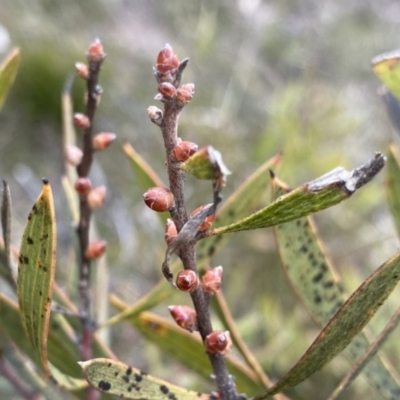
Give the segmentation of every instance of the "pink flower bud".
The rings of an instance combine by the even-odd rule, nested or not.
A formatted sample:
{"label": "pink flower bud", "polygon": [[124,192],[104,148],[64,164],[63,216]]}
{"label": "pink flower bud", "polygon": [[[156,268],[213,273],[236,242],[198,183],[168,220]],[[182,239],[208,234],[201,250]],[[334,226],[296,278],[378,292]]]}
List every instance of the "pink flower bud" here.
{"label": "pink flower bud", "polygon": [[223,269],[221,265],[210,270],[205,273],[201,280],[201,285],[204,292],[210,295],[214,295],[220,288],[221,284]]}
{"label": "pink flower bud", "polygon": [[206,337],[205,342],[205,346],[207,351],[212,354],[216,354],[221,353],[225,355],[230,349],[231,345],[231,340],[229,331],[221,331],[217,330],[212,332]]}
{"label": "pink flower bud", "polygon": [[87,177],[81,177],[77,179],[74,186],[77,193],[83,196],[88,195],[92,188],[92,185],[90,179]]}
{"label": "pink flower bud", "polygon": [[80,62],[76,62],[78,63],[75,63],[75,68],[76,72],[80,77],[84,79],[88,79],[90,71],[89,72],[89,67],[84,63]]}
{"label": "pink flower bud", "polygon": [[176,286],[181,290],[187,292],[192,292],[198,288],[199,284],[199,279],[197,275],[194,271],[185,269],[179,272],[176,279]]}
{"label": "pink flower bud", "polygon": [[177,100],[183,104],[186,104],[190,102],[193,97],[194,93],[195,85],[191,83],[187,84],[185,84],[181,86],[177,89],[177,93],[176,96]]}
{"label": "pink flower bud", "polygon": [[170,190],[164,187],[153,187],[148,190],[143,196],[145,204],[150,208],[155,211],[160,212],[168,211],[174,208],[175,204],[174,196]]}
{"label": "pink flower bud", "polygon": [[168,44],[166,44],[163,49],[162,49],[158,55],[156,63],[156,69],[159,73],[164,74],[166,74],[172,70],[177,69],[179,66],[179,60],[176,55],[173,51],[172,47]]}
{"label": "pink flower bud", "polygon": [[192,308],[188,306],[182,305],[176,306],[169,306],[168,308],[173,318],[180,327],[191,332],[197,330],[197,316],[196,311]]}
{"label": "pink flower bud", "polygon": [[114,133],[103,132],[98,134],[93,137],[93,149],[97,151],[103,150],[109,147],[116,138],[116,134]]}
{"label": "pink flower bud", "polygon": [[90,44],[87,55],[89,62],[98,63],[102,61],[105,57],[105,55],[102,43],[101,43],[100,39],[97,38]]}
{"label": "pink flower bud", "polygon": [[104,185],[97,187],[90,191],[87,197],[87,200],[89,205],[92,210],[98,208],[103,205],[105,199],[106,193],[106,188]]}
{"label": "pink flower bud", "polygon": [[83,155],[83,153],[81,149],[76,146],[71,145],[67,145],[65,149],[65,159],[70,165],[75,166],[79,165],[82,159]]}
{"label": "pink flower bud", "polygon": [[[204,220],[199,229],[199,232],[202,232],[207,230],[212,224],[215,220],[215,214],[214,214],[207,216]],[[192,212],[190,215],[190,217],[192,217],[196,215],[205,208],[209,207],[213,204],[207,204],[199,207],[192,211]]]}
{"label": "pink flower bud", "polygon": [[185,161],[198,150],[198,145],[192,142],[186,141],[181,141],[183,142],[177,144],[173,149],[171,155],[174,160],[175,161],[179,161],[183,162]]}
{"label": "pink flower bud", "polygon": [[86,250],[85,255],[87,259],[92,260],[100,258],[105,252],[106,248],[106,244],[107,245],[105,241],[97,241],[89,244]]}
{"label": "pink flower bud", "polygon": [[88,117],[84,114],[80,113],[76,113],[74,116],[74,122],[75,126],[82,129],[86,129],[90,127],[90,121]]}
{"label": "pink flower bud", "polygon": [[165,98],[169,99],[174,97],[177,91],[174,85],[168,82],[163,82],[158,85],[158,90]]}
{"label": "pink flower bud", "polygon": [[167,221],[165,229],[165,242],[166,242],[168,246],[175,240],[178,234],[177,231],[175,224],[172,219],[167,219]]}

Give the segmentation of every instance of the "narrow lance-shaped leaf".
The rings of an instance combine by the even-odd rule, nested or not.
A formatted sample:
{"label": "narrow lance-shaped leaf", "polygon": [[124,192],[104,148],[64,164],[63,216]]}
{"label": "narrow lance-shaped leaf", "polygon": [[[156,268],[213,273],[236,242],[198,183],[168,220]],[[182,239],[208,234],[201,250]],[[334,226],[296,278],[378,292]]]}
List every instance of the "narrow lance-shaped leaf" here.
{"label": "narrow lance-shaped leaf", "polygon": [[56,235],[54,207],[51,188],[48,181],[44,179],[42,192],[30,212],[21,243],[18,271],[18,298],[22,322],[26,333],[37,352],[47,373],[50,373],[48,366],[47,342],[55,268]]}
{"label": "narrow lance-shaped leaf", "polygon": [[387,197],[390,208],[393,215],[397,230],[397,231],[400,236],[400,161],[399,157],[398,150],[395,145],[389,145],[389,150],[387,158],[387,164],[385,184],[386,188]]}
{"label": "narrow lance-shaped leaf", "polygon": [[[324,253],[322,244],[318,237],[311,216],[279,225],[275,229],[275,234],[282,267],[300,299],[320,327],[326,325],[345,301],[345,295],[336,275],[333,266]],[[392,399],[394,394],[400,390],[400,385],[379,355],[371,359],[364,371],[367,378],[380,393],[380,398]],[[354,362],[360,358],[369,346],[369,341],[366,335],[361,331],[343,351]],[[275,178],[273,184],[276,198],[287,191],[286,187]]]}
{"label": "narrow lance-shaped leaf", "polygon": [[383,167],[385,163],[385,159],[381,153],[376,153],[375,157],[363,165],[349,172],[342,167],[338,167],[326,174],[315,180],[305,184],[289,193],[280,197],[268,206],[245,218],[232,224],[211,230],[207,235],[216,235],[233,232],[270,227],[309,215],[333,206],[348,198],[358,189],[370,181]]}
{"label": "narrow lance-shaped leaf", "polygon": [[[129,322],[145,336],[147,340],[152,342],[163,351],[184,365],[200,374],[208,380],[211,372],[210,364],[205,352],[204,346],[199,336],[184,330],[174,323],[149,312],[143,312],[139,316],[129,318]],[[257,393],[262,387],[258,382],[257,376],[250,369],[235,358],[230,355],[225,357],[227,367],[232,375],[235,376],[235,382],[239,392],[244,392],[250,395]],[[114,298],[112,301],[113,306],[121,310],[126,308],[123,302],[118,301]]]}
{"label": "narrow lance-shaped leaf", "polygon": [[149,400],[167,399],[184,400],[209,400],[209,395],[202,394],[176,386],[147,374],[140,370],[118,361],[104,358],[98,358],[83,362],[79,362],[85,377],[92,386],[105,393],[110,394],[128,399]]}
{"label": "narrow lance-shaped leaf", "polygon": [[393,291],[400,279],[400,255],[399,253],[380,267],[368,278],[363,283],[351,296],[338,311],[328,324],[320,333],[313,343],[302,357],[292,369],[266,393],[255,397],[255,400],[261,400],[266,398],[287,388],[295,386],[303,381],[326,364],[346,347],[350,342],[363,328],[373,316],[389,295]]}
{"label": "narrow lance-shaped leaf", "polygon": [[4,248],[4,254],[1,255],[4,257],[4,262],[1,262],[0,267],[0,273],[11,285],[15,287],[15,283],[14,278],[12,273],[11,260],[11,198],[10,190],[8,185],[6,181],[3,181],[3,193],[1,207],[1,222],[3,234]]}
{"label": "narrow lance-shaped leaf", "polygon": [[9,91],[15,79],[18,70],[20,53],[19,49],[14,49],[8,56],[4,61],[0,67],[0,110],[1,110],[5,101]]}
{"label": "narrow lance-shaped leaf", "polygon": [[376,57],[372,60],[372,67],[375,73],[388,89],[392,93],[400,100],[400,50],[396,50],[394,51],[385,53],[380,55]]}

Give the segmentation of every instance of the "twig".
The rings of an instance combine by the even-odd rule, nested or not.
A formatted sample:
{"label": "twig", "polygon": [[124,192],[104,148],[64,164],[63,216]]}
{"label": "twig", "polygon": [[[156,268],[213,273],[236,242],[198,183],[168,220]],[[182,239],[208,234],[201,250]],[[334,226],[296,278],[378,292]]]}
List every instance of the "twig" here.
{"label": "twig", "polygon": [[[90,275],[91,262],[86,253],[89,243],[89,233],[91,214],[91,210],[86,195],[80,195],[80,215],[77,229],[80,251],[79,274],[79,295],[80,301],[79,314],[80,312],[83,327],[82,340],[82,355],[84,361],[92,358],[93,323],[91,317]],[[77,168],[77,173],[80,178],[87,178],[91,168],[93,157],[93,122],[99,99],[101,89],[98,83],[98,78],[101,66],[105,56],[101,42],[97,38],[90,46],[87,56],[89,69],[87,78],[87,95],[86,110],[85,114],[89,121],[88,125],[84,128],[83,139],[83,156],[81,162]],[[98,397],[95,390],[91,388],[87,393],[89,399],[94,399]]]}
{"label": "twig", "polygon": [[23,380],[15,370],[11,366],[4,357],[0,353],[0,375],[6,378],[23,397],[28,400],[38,400],[41,396],[31,389],[28,388]]}
{"label": "twig", "polygon": [[[172,156],[172,151],[177,144],[178,121],[183,106],[173,100],[164,102],[164,111],[162,121],[160,125],[167,157],[167,165],[170,189],[174,196],[175,202],[175,207],[171,215],[179,234],[184,224],[188,221],[188,217],[185,205],[184,193],[185,173],[177,168],[176,163]],[[213,370],[219,392],[224,400],[236,400],[246,398],[237,394],[234,382],[232,377],[227,370],[223,356],[220,354],[208,354]],[[213,331],[209,311],[209,303],[200,285],[194,292],[190,293],[197,315],[198,329],[203,340]],[[195,246],[196,240],[195,238],[180,249],[180,255],[184,268],[193,271],[197,273]],[[182,73],[184,68],[187,64],[187,60],[183,61],[178,69],[179,73],[177,78],[173,82],[175,86],[179,85]],[[161,81],[160,76],[156,70],[156,77],[159,82]],[[214,192],[215,208],[217,195]]]}

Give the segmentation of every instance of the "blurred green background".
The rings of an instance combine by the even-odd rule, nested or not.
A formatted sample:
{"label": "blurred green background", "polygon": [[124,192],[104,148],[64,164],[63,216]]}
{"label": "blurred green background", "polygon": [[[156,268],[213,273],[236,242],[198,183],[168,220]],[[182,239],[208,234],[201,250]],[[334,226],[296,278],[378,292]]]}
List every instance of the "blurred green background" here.
{"label": "blurred green background", "polygon": [[[191,58],[183,81],[196,83],[195,98],[181,115],[179,136],[202,145],[211,144],[222,152],[226,164],[233,173],[224,192],[225,198],[262,162],[278,152],[284,153],[278,176],[294,187],[317,177],[339,165],[351,169],[371,158],[376,150],[385,152],[390,141],[400,141],[393,131],[377,92],[379,84],[370,67],[370,61],[377,54],[397,48],[400,34],[400,3],[391,0],[373,1],[350,0],[346,2],[308,0],[261,1],[257,0],[220,1],[150,0],[122,1],[0,0],[0,57],[4,57],[13,46],[21,47],[22,59],[16,82],[0,116],[0,178],[8,180],[13,198],[13,243],[18,246],[27,214],[40,189],[42,176],[49,178],[55,194],[58,225],[58,282],[67,289],[72,285],[70,248],[75,245],[75,236],[61,182],[63,174],[61,92],[77,61],[85,61],[86,48],[95,37],[101,38],[107,55],[100,78],[104,91],[95,124],[95,130],[117,132],[118,142],[105,152],[97,154],[91,175],[95,185],[106,184],[108,189],[107,203],[96,214],[98,235],[108,241],[107,274],[102,274],[103,284],[97,292],[100,319],[106,319],[106,290],[116,293],[131,304],[149,290],[160,277],[160,261],[164,251],[163,229],[157,217],[144,206],[140,190],[120,145],[128,140],[166,181],[162,143],[158,128],[149,121],[145,111],[149,105],[155,105],[156,84],[152,70],[158,52],[168,41],[181,59]],[[318,330],[293,294],[280,268],[271,229],[234,235],[229,245],[215,257],[215,265],[223,265],[225,276],[223,288],[244,337],[273,379],[279,378],[295,363],[315,337]],[[376,268],[400,248],[387,206],[382,175],[347,202],[317,215],[316,219],[322,238],[349,294]],[[183,386],[204,388],[204,384],[142,340],[129,326],[124,324],[107,332],[111,346],[124,361]],[[338,357],[314,377],[288,394],[294,399],[325,399],[348,369],[347,361]],[[188,179],[186,191],[190,210],[211,200],[209,184]],[[396,307],[397,291],[372,322],[371,329],[377,334]],[[360,377],[343,399],[372,398],[367,383]],[[83,111],[84,84],[77,78],[72,88],[75,111]],[[400,355],[393,338],[385,347],[395,365],[400,368]],[[188,302],[188,297],[175,293],[168,304]],[[0,379],[0,389],[12,396],[12,390]],[[158,311],[166,316],[164,304]]]}

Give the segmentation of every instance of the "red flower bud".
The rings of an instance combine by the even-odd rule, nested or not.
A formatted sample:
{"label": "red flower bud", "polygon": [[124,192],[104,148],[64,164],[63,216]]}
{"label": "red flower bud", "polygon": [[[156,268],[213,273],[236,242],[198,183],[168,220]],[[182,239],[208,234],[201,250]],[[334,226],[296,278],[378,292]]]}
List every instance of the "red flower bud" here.
{"label": "red flower bud", "polygon": [[84,79],[88,79],[90,71],[89,72],[89,67],[85,64],[81,62],[77,62],[76,64],[75,62],[75,68],[76,72],[80,77]]}
{"label": "red flower bud", "polygon": [[221,284],[223,269],[221,265],[210,270],[205,273],[201,280],[201,285],[204,292],[210,295],[214,295],[220,288]]}
{"label": "red flower bud", "polygon": [[84,114],[80,113],[76,113],[74,116],[74,122],[75,126],[82,129],[86,129],[90,127],[90,121],[88,117]]}
{"label": "red flower bud", "polygon": [[196,311],[192,308],[188,306],[182,305],[176,306],[169,306],[168,308],[172,316],[178,325],[182,328],[191,332],[197,330],[197,316]]}
{"label": "red flower bud", "polygon": [[148,190],[143,196],[145,204],[150,208],[155,211],[160,212],[168,211],[174,208],[175,204],[174,196],[170,190],[166,188],[162,187],[153,187]]}
{"label": "red flower bud", "polygon": [[[214,214],[207,216],[204,220],[199,229],[200,232],[202,232],[208,229],[212,224],[215,220],[215,214]],[[209,207],[213,204],[206,204],[208,205],[203,205],[199,207],[192,211],[192,212],[190,215],[190,217],[192,217],[196,215],[205,208],[208,207]]]}
{"label": "red flower bud", "polygon": [[169,99],[174,97],[177,91],[174,85],[168,82],[163,82],[158,85],[158,90],[165,98]]}
{"label": "red flower bud", "polygon": [[91,209],[95,209],[101,206],[104,202],[106,194],[106,188],[103,184],[102,186],[97,187],[89,192],[87,199],[89,205]]}
{"label": "red flower bud", "polygon": [[175,224],[172,219],[167,219],[167,221],[165,229],[165,242],[166,242],[168,246],[175,240],[178,234],[177,231]]}
{"label": "red flower bud", "polygon": [[88,195],[92,188],[92,185],[90,179],[87,177],[79,177],[75,183],[74,187],[78,194],[83,195],[83,196]]}
{"label": "red flower bud", "polygon": [[105,58],[105,55],[102,43],[101,43],[100,39],[97,38],[90,44],[87,55],[89,62],[99,63],[100,62]]}
{"label": "red flower bud", "polygon": [[192,142],[187,141],[183,141],[175,146],[172,151],[171,155],[174,160],[175,161],[179,161],[183,162],[187,160],[188,158],[198,150],[198,145]]}
{"label": "red flower bud", "polygon": [[83,153],[81,149],[76,146],[71,145],[67,145],[65,149],[65,158],[68,163],[73,166],[75,166],[79,165],[82,159],[83,155]]}
{"label": "red flower bud", "polygon": [[106,248],[106,244],[107,245],[105,241],[97,241],[89,244],[86,250],[85,254],[86,258],[92,260],[100,258],[105,252]]}
{"label": "red flower bud", "polygon": [[162,49],[158,55],[156,63],[156,69],[159,73],[163,74],[167,74],[169,72],[174,69],[177,69],[179,66],[179,60],[176,55],[173,51],[172,47],[168,44],[166,44],[163,49]]}
{"label": "red flower bud", "polygon": [[93,137],[93,149],[99,151],[99,150],[103,150],[109,147],[116,138],[116,134],[114,133],[102,132]]}
{"label": "red flower bud", "polygon": [[225,355],[230,349],[231,345],[231,340],[229,331],[221,331],[217,330],[212,332],[206,337],[205,342],[205,346],[207,351],[212,354],[216,354],[221,353]]}
{"label": "red flower bud", "polygon": [[181,86],[177,89],[177,93],[176,96],[178,101],[184,104],[186,104],[190,102],[192,98],[193,98],[195,85],[191,83],[187,84],[185,84]]}

